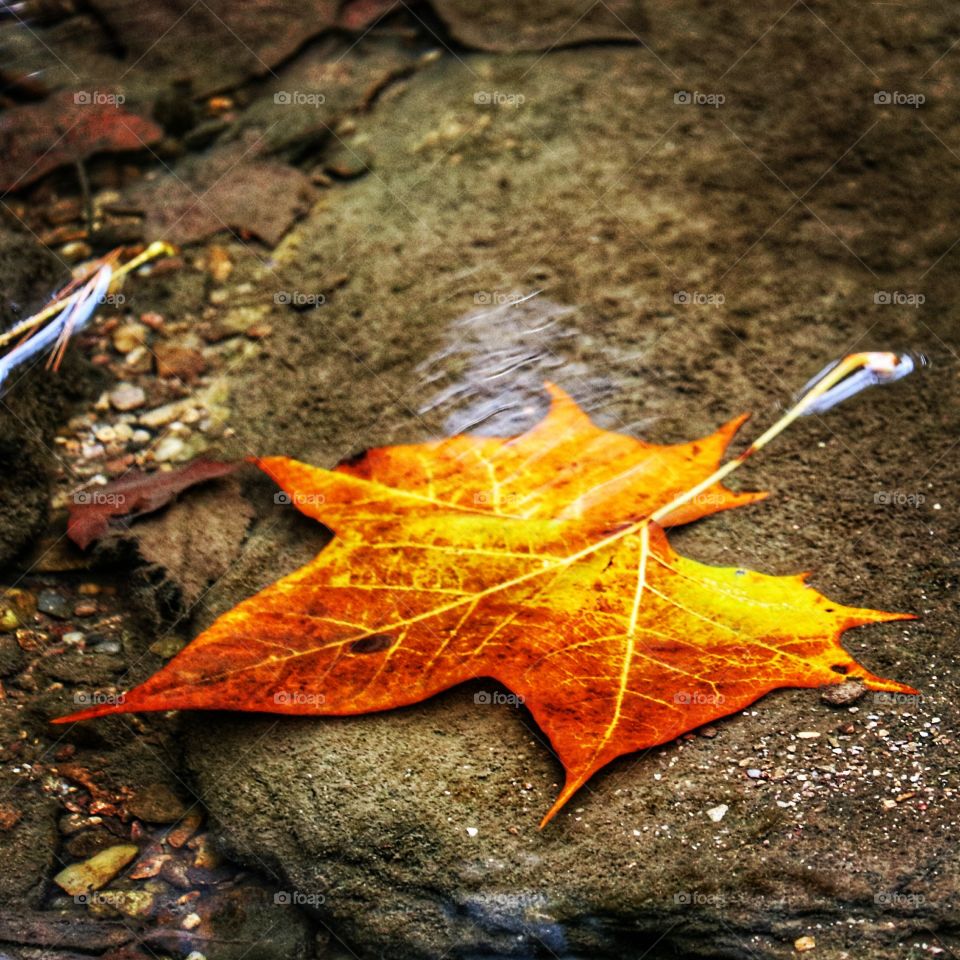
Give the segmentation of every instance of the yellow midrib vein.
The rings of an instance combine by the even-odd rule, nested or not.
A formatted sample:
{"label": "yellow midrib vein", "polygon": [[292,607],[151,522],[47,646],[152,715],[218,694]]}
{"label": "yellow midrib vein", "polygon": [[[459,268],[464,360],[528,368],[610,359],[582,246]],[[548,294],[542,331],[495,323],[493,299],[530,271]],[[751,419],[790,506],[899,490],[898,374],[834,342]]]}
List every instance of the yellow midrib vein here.
{"label": "yellow midrib vein", "polygon": [[640,553],[637,572],[637,581],[627,634],[613,716],[598,743],[591,761],[593,764],[603,748],[612,738],[620,719],[623,702],[627,692],[631,668],[633,663],[639,614],[646,581],[646,570],[649,552],[649,525],[645,524],[640,532]]}

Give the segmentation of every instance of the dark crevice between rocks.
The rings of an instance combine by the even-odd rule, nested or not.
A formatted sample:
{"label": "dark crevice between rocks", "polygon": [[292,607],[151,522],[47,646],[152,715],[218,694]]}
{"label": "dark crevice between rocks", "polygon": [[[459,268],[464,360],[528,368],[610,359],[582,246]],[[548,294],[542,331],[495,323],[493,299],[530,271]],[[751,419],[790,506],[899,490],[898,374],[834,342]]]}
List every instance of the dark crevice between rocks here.
{"label": "dark crevice between rocks", "polygon": [[[0,468],[4,477],[0,489],[0,568],[9,563],[37,537],[46,519],[49,482],[55,455],[52,440],[57,427],[77,404],[88,400],[104,382],[104,375],[73,351],[68,351],[60,371],[46,371],[44,356],[12,371],[0,395]],[[0,220],[0,329],[5,329],[39,309],[56,288],[70,278],[60,261],[40,246],[4,213]]]}
{"label": "dark crevice between rocks", "polygon": [[115,28],[95,3],[90,2],[90,0],[80,0],[76,5],[76,13],[80,15],[87,15],[101,31],[105,46],[104,51],[121,62],[127,59],[128,50]]}

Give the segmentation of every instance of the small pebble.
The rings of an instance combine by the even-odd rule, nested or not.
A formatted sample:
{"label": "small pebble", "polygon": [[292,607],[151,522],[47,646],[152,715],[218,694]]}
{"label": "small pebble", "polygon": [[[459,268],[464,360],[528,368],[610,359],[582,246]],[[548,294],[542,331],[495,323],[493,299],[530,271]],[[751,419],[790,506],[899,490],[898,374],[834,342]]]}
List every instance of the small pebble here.
{"label": "small pebble", "polygon": [[144,344],[147,338],[148,330],[142,323],[129,323],[114,329],[112,336],[112,342],[114,349],[123,354],[127,354],[135,348]]}
{"label": "small pebble", "polygon": [[134,918],[148,918],[153,911],[155,903],[155,895],[145,890],[121,890],[111,889],[108,896],[101,895],[102,899],[92,899],[88,907],[95,916],[112,917],[118,912]]}
{"label": "small pebble", "polygon": [[478,828],[470,826],[466,828],[466,832],[468,836],[472,837],[476,837],[478,834]]}
{"label": "small pebble", "polygon": [[156,345],[155,354],[157,373],[158,377],[173,377],[183,380],[192,381],[207,369],[207,361],[200,352],[192,348],[163,343]]}
{"label": "small pebble", "polygon": [[747,770],[747,776],[753,779],[758,779],[762,777],[762,771],[757,768],[751,768]]}
{"label": "small pebble", "polygon": [[153,356],[146,346],[141,345],[136,347],[127,354],[124,359],[124,366],[132,373],[140,374],[147,373],[152,369],[153,363]]}
{"label": "small pebble", "polygon": [[72,608],[68,600],[56,591],[51,589],[40,590],[37,600],[38,609],[48,615],[60,619],[69,619],[72,614]]}
{"label": "small pebble", "polygon": [[53,879],[65,892],[73,896],[98,889],[108,882],[121,870],[136,857],[139,851],[135,845],[125,844],[109,847],[84,862],[71,865],[58,873]]}
{"label": "small pebble", "polygon": [[37,600],[30,591],[14,588],[0,590],[0,632],[10,632],[26,626],[32,622],[37,609]]}
{"label": "small pebble", "polygon": [[99,654],[115,655],[121,653],[121,645],[119,641],[114,639],[105,639],[95,644],[94,651]]}
{"label": "small pebble", "polygon": [[82,643],[85,638],[85,633],[78,631],[69,631],[71,632],[63,633],[62,641],[69,645],[74,645]]}
{"label": "small pebble", "polygon": [[94,435],[99,442],[106,443],[110,443],[116,440],[116,430],[110,425],[103,424],[105,425],[97,425],[94,429]]}
{"label": "small pebble", "polygon": [[201,922],[201,917],[195,912],[187,915],[180,924],[184,929],[191,930],[197,927]]}
{"label": "small pebble", "polygon": [[146,398],[144,390],[140,387],[129,383],[122,383],[109,393],[110,402],[117,411],[127,411],[137,409],[145,403]]}
{"label": "small pebble", "polygon": [[68,261],[75,262],[87,259],[92,255],[92,249],[89,244],[82,241],[73,241],[64,245],[60,250],[61,256]]}
{"label": "small pebble", "polygon": [[816,945],[815,937],[811,936],[804,936],[797,939],[794,943],[794,949],[798,952],[807,952],[815,949]]}
{"label": "small pebble", "polygon": [[125,473],[130,465],[134,462],[135,458],[132,453],[127,453],[119,457],[107,461],[104,465],[106,472],[112,477],[117,477]]}
{"label": "small pebble", "polygon": [[97,443],[93,444],[87,443],[81,443],[81,455],[84,460],[93,460],[101,458],[105,455],[105,449],[102,444]]}
{"label": "small pebble", "polygon": [[798,739],[814,739],[819,737],[821,733],[814,731],[802,731],[797,733]]}
{"label": "small pebble", "polygon": [[706,813],[711,820],[715,822],[720,822],[728,811],[729,807],[725,804],[721,804],[707,810]]}
{"label": "small pebble", "polygon": [[184,453],[186,446],[183,440],[175,436],[168,436],[163,438],[154,451],[154,457],[157,462],[166,462],[177,459]]}
{"label": "small pebble", "polygon": [[207,269],[216,283],[223,284],[228,280],[233,270],[233,264],[230,259],[228,252],[221,246],[215,245],[211,245],[208,250],[207,255]]}
{"label": "small pebble", "polygon": [[179,823],[173,827],[167,835],[167,843],[172,847],[176,849],[182,848],[198,830],[202,822],[202,815],[196,810],[185,815]]}
{"label": "small pebble", "polygon": [[827,687],[821,691],[820,698],[823,703],[833,706],[848,706],[860,700],[866,694],[866,686],[858,680],[848,680],[836,685]]}
{"label": "small pebble", "polygon": [[143,426],[154,429],[165,426],[178,418],[183,409],[183,404],[180,402],[175,402],[153,409],[139,416],[139,421]]}

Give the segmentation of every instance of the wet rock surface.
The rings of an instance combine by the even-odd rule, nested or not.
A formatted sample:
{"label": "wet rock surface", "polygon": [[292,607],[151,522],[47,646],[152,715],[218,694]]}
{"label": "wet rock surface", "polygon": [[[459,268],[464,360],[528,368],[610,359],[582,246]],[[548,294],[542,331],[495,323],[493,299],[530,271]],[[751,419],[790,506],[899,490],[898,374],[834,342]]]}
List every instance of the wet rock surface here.
{"label": "wet rock surface", "polygon": [[[816,568],[818,587],[845,601],[923,612],[922,623],[856,631],[849,647],[871,667],[918,685],[922,700],[824,705],[814,693],[781,692],[719,725],[719,733],[625,759],[599,776],[552,825],[538,833],[536,824],[558,789],[560,772],[522,711],[476,703],[489,683],[387,716],[293,721],[219,716],[193,742],[190,765],[231,851],[268,859],[304,894],[323,894],[322,914],[353,944],[375,956],[791,956],[796,941],[813,936],[819,955],[889,956],[915,937],[949,945],[956,914],[955,877],[951,867],[958,809],[950,772],[956,756],[947,598],[934,599],[925,584],[944,581],[956,524],[946,500],[949,439],[958,411],[936,388],[936,377],[953,378],[948,273],[932,270],[937,254],[890,195],[903,175],[904,116],[883,117],[884,136],[853,144],[873,122],[870,77],[841,103],[824,89],[819,113],[787,108],[783,132],[768,130],[762,93],[734,77],[725,110],[685,110],[655,66],[632,51],[556,53],[531,69],[533,62],[473,56],[465,64],[445,61],[414,79],[368,130],[379,173],[325,203],[276,251],[280,267],[301,272],[302,291],[311,291],[314,262],[326,269],[343,248],[350,279],[329,304],[280,324],[252,382],[294,352],[300,359],[293,394],[279,404],[268,391],[239,390],[238,442],[255,443],[242,427],[268,418],[275,449],[328,466],[361,446],[421,440],[446,431],[449,416],[475,422],[485,409],[469,379],[484,368],[475,343],[472,357],[458,358],[442,332],[498,303],[546,285],[551,300],[576,305],[563,338],[524,321],[529,358],[516,378],[527,390],[505,403],[512,415],[534,420],[540,402],[535,375],[559,380],[605,424],[664,441],[705,432],[743,408],[766,419],[815,366],[858,345],[920,344],[937,355],[933,376],[856,401],[831,416],[803,424],[748,477],[751,485],[774,489],[767,505],[673,535],[686,553],[713,562],[734,561],[772,572]],[[875,292],[924,284],[929,304],[920,310],[889,311]],[[198,626],[240,599],[253,584],[237,572],[236,588],[222,580]],[[878,495],[891,486],[922,492],[925,501],[913,510],[890,510]],[[527,102],[486,110],[474,101],[474,90],[523,91]],[[791,205],[831,161],[841,168],[808,203]],[[863,126],[838,143],[836,125],[853,108]],[[776,160],[778,143],[804,144],[810,159]],[[948,239],[940,207],[918,229]],[[289,568],[255,554],[256,579]],[[515,335],[507,308],[492,328]],[[846,228],[832,224],[856,220],[856,256]],[[774,42],[810,44],[789,29]],[[424,154],[432,165],[428,192],[420,172]],[[884,204],[894,219],[872,219],[871,211]],[[447,358],[417,369],[418,356]],[[915,162],[944,163],[940,150]],[[371,208],[378,209],[379,229],[370,233]]]}
{"label": "wet rock surface", "polygon": [[477,17],[473,6],[464,0],[436,0],[435,10],[456,39],[470,47],[501,52],[547,50],[594,41],[642,42],[641,35],[647,24],[643,6],[638,0],[615,0],[609,3],[597,4],[584,0],[565,0],[548,4],[502,0],[485,5],[484,17]]}
{"label": "wet rock surface", "polygon": [[[559,380],[606,426],[633,429],[662,442],[703,433],[744,408],[767,422],[809,372],[857,346],[913,345],[935,355],[932,373],[800,424],[742,482],[775,491],[769,503],[671,534],[679,549],[699,559],[783,573],[815,568],[818,588],[840,600],[919,612],[923,621],[853,632],[845,642],[871,668],[918,685],[923,698],[895,702],[872,695],[852,705],[830,706],[810,692],[781,691],[698,737],[620,761],[594,780],[542,833],[535,826],[558,789],[560,771],[523,710],[491,706],[493,688],[484,682],[385,716],[307,721],[216,716],[192,742],[190,764],[219,828],[237,857],[265,857],[300,891],[325,897],[320,913],[361,952],[425,958],[445,949],[457,956],[788,956],[815,943],[816,955],[884,957],[951,945],[956,917],[955,685],[949,665],[956,634],[946,593],[957,522],[949,497],[948,463],[959,412],[936,383],[954,381],[951,276],[933,266],[948,244],[944,209],[915,171],[953,169],[942,149],[917,149],[905,115],[875,116],[870,75],[838,56],[845,94],[810,77],[806,97],[823,96],[818,112],[787,104],[771,129],[765,92],[733,75],[723,111],[676,102],[659,66],[636,51],[579,50],[540,61],[473,56],[417,76],[368,130],[380,175],[333,195],[276,251],[277,268],[300,272],[303,292],[314,290],[312,261],[342,264],[351,277],[330,303],[283,322],[237,400],[238,444],[255,442],[250,425],[269,423],[275,450],[328,466],[363,446],[427,439],[492,412],[469,380],[524,327],[528,357],[498,417],[533,422],[541,403],[536,376]],[[210,594],[198,626],[290,567],[291,554],[276,547],[273,560],[259,549]],[[537,324],[506,301],[546,285],[550,300]],[[889,310],[884,293],[923,284],[927,301],[917,309]],[[446,338],[486,309],[503,336]],[[525,92],[526,102],[485,107],[473,99],[476,89]],[[262,385],[293,354],[299,367],[279,398]],[[811,51],[799,20],[773,41]],[[571,307],[563,322],[576,336],[552,336],[555,302]],[[832,162],[837,169],[803,204],[793,202]],[[424,156],[431,164],[430,193],[419,190]],[[786,68],[800,82],[799,51]]]}

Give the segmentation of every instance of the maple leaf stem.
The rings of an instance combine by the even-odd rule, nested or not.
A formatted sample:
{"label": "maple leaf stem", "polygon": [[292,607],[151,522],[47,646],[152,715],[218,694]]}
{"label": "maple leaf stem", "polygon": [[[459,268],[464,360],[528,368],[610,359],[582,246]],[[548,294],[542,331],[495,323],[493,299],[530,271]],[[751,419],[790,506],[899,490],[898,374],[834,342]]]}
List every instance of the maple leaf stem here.
{"label": "maple leaf stem", "polygon": [[659,522],[674,511],[731,474],[751,456],[764,447],[797,419],[807,413],[821,397],[856,370],[868,368],[878,373],[889,375],[902,360],[896,354],[885,352],[864,352],[847,355],[802,396],[800,400],[738,456],[719,467],[712,475],[654,512],[646,522]]}

